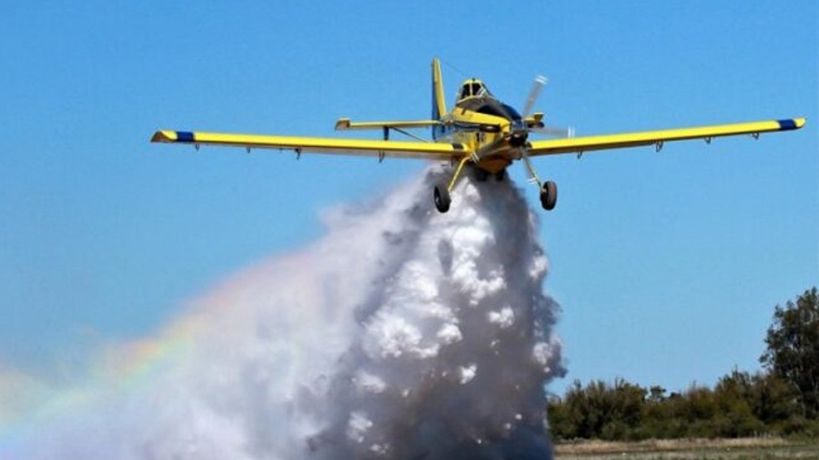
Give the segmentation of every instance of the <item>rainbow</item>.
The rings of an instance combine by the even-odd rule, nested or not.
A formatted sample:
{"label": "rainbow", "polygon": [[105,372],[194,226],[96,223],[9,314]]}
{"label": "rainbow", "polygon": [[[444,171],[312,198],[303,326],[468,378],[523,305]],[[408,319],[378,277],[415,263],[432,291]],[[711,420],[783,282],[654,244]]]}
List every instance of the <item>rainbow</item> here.
{"label": "rainbow", "polygon": [[195,339],[206,326],[205,318],[213,311],[229,306],[228,299],[235,298],[235,290],[245,282],[264,276],[254,265],[218,285],[206,296],[181,304],[193,307],[162,328],[154,336],[117,344],[91,357],[85,380],[66,386],[60,386],[14,370],[0,370],[0,458],[26,458],[30,447],[37,443],[38,437],[70,425],[81,425],[93,417],[101,402],[100,394],[114,396],[131,396],[139,393],[165,371],[186,361],[195,348]]}

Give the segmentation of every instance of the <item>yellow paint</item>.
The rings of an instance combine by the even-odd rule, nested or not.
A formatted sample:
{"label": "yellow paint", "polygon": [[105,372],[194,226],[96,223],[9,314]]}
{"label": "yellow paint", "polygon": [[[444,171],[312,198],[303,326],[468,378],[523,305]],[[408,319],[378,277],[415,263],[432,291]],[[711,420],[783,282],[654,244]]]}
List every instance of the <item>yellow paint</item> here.
{"label": "yellow paint", "polygon": [[432,62],[432,76],[434,100],[434,104],[437,106],[438,114],[442,117],[447,113],[444,90],[440,61],[438,58],[434,58]]}

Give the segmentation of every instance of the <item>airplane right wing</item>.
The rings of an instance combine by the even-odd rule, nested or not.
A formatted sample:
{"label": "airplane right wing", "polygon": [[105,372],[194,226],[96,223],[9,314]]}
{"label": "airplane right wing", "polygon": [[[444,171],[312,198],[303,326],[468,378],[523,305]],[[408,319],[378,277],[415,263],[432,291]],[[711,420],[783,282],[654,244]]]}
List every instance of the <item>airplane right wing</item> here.
{"label": "airplane right wing", "polygon": [[419,142],[376,140],[278,136],[245,134],[160,130],[151,137],[151,142],[160,143],[180,143],[198,145],[214,145],[243,147],[247,149],[260,148],[292,150],[298,153],[322,153],[348,155],[360,155],[378,157],[416,158],[434,160],[447,160],[463,158],[471,153],[465,146],[459,143]]}

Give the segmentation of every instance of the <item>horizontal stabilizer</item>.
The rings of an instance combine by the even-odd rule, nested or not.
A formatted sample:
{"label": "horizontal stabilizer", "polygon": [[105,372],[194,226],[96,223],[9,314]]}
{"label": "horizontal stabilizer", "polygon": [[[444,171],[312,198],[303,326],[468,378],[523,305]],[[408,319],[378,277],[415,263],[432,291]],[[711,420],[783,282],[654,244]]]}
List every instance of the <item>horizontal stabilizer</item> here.
{"label": "horizontal stabilizer", "polygon": [[354,122],[347,118],[340,118],[335,125],[335,130],[361,130],[372,129],[395,128],[401,129],[412,128],[423,128],[440,125],[441,121],[431,120],[397,121],[380,121],[358,122]]}

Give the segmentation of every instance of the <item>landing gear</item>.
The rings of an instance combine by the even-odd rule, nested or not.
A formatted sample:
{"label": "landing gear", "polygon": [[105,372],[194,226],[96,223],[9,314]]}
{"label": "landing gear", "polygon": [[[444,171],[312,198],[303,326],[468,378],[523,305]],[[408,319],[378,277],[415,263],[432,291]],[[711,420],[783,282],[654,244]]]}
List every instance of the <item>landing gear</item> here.
{"label": "landing gear", "polygon": [[557,197],[557,187],[556,183],[550,180],[543,182],[541,182],[529,158],[525,153],[525,150],[521,150],[522,153],[521,158],[523,161],[529,174],[530,182],[538,185],[540,189],[540,199],[543,209],[549,211],[553,210],[556,205]]}
{"label": "landing gear", "polygon": [[553,210],[556,205],[557,197],[557,186],[555,182],[551,181],[546,181],[542,186],[540,192],[540,200],[543,208],[548,211]]}
{"label": "landing gear", "polygon": [[467,162],[471,161],[471,157],[467,156],[461,159],[449,183],[439,183],[434,188],[434,201],[436,208],[440,213],[444,213],[449,210],[451,202],[450,192],[455,186],[462,173],[464,167]]}
{"label": "landing gear", "polygon": [[[451,201],[451,193],[458,181],[462,176],[465,167],[468,162],[473,161],[469,155],[460,160],[449,182],[442,182],[435,185],[433,192],[434,203],[438,212],[445,213],[450,209]],[[523,157],[530,175],[530,181],[536,184],[540,185],[540,199],[542,207],[548,211],[555,209],[557,199],[557,184],[552,180],[541,183],[527,157]],[[507,179],[509,173],[504,169],[493,173],[474,167],[473,172],[475,179],[479,181],[486,181],[491,174],[498,183]]]}
{"label": "landing gear", "polygon": [[450,207],[451,202],[451,198],[446,184],[439,184],[434,187],[434,201],[436,208],[440,213],[444,213],[448,211]]}

